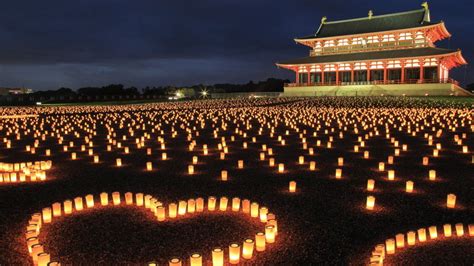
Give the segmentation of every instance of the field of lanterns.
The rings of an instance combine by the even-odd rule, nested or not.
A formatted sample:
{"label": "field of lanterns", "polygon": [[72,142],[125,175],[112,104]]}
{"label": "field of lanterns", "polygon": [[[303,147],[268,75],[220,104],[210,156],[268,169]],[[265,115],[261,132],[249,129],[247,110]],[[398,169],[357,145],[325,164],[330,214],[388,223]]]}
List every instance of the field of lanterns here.
{"label": "field of lanterns", "polygon": [[128,105],[113,105],[0,108],[0,265],[204,265],[424,265],[441,264],[472,265],[474,261],[474,102],[450,102],[403,98],[290,98],[206,100]]}

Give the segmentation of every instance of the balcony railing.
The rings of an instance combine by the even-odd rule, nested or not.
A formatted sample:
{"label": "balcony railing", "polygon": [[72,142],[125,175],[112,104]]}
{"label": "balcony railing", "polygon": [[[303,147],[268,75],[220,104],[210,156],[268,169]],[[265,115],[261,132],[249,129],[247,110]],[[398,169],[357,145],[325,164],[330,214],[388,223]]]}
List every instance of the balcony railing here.
{"label": "balcony railing", "polygon": [[435,83],[444,84],[448,83],[458,85],[460,84],[454,79],[449,78],[447,79],[422,79],[424,80],[416,79],[407,79],[403,81],[401,80],[390,80],[382,81],[384,80],[361,81],[346,82],[342,81],[317,82],[301,83],[285,83],[284,86],[287,87],[294,87],[317,86],[338,86],[361,85],[378,85],[401,84],[431,84]]}
{"label": "balcony railing", "polygon": [[338,46],[326,47],[322,47],[320,51],[310,50],[310,56],[326,55],[333,54],[341,54],[350,53],[365,52],[385,50],[402,49],[424,47],[431,45],[427,41],[403,40],[398,41],[383,42],[373,43],[359,44]]}

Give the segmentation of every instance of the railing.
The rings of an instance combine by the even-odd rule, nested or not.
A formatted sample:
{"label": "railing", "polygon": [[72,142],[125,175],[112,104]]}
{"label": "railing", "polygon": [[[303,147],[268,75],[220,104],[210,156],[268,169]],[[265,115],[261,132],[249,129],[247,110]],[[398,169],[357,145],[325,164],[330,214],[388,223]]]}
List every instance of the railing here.
{"label": "railing", "polygon": [[458,85],[460,84],[454,79],[449,78],[447,79],[422,79],[424,80],[416,79],[407,79],[403,81],[401,80],[390,80],[382,81],[384,80],[361,81],[353,81],[349,82],[339,81],[320,82],[298,83],[285,83],[284,86],[287,87],[294,87],[317,86],[337,86],[360,85],[377,85],[400,84],[428,84],[439,83],[444,84],[446,83]]}
{"label": "railing", "polygon": [[430,44],[426,41],[421,42],[417,42],[414,40],[399,40],[401,41],[396,41],[373,43],[361,44],[347,45],[327,47],[322,47],[320,51],[310,50],[310,56],[316,56],[334,54],[340,54],[360,52],[365,52],[385,50],[400,49],[426,47]]}

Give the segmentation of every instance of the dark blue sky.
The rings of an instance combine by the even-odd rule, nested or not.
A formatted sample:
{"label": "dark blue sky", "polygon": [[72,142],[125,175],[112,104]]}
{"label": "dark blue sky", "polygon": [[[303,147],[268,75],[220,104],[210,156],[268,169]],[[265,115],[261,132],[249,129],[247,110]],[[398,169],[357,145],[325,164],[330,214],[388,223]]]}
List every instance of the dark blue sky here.
{"label": "dark blue sky", "polygon": [[[245,0],[232,1],[228,0],[172,0],[87,0],[79,1],[52,0],[42,1],[6,0],[0,2],[0,87],[13,86],[23,86],[35,89],[55,89],[64,86],[76,89],[82,86],[100,86],[112,83],[122,83],[127,86],[182,85],[225,82],[246,82],[250,80],[262,80],[268,77],[294,78],[290,71],[275,68],[274,62],[286,59],[307,56],[308,48],[294,43],[293,38],[314,33],[319,25],[322,15],[332,20],[366,16],[369,9],[373,10],[375,15],[379,14],[418,9],[422,1],[338,0],[293,0],[289,1]],[[461,48],[466,59],[474,64],[474,0],[434,0],[429,2],[432,21],[444,20],[453,36],[450,41],[439,43],[439,47]],[[454,71],[453,76],[459,81],[469,83],[474,82],[474,67],[468,66]]]}

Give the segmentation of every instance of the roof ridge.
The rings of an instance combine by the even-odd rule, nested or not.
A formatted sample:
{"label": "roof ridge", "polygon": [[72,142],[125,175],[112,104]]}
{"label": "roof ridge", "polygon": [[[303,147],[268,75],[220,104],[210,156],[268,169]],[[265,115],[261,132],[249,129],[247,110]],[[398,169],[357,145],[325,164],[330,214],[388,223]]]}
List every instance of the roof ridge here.
{"label": "roof ridge", "polygon": [[371,18],[367,17],[362,17],[349,19],[330,21],[325,21],[324,25],[325,24],[335,24],[345,22],[355,21],[366,20],[370,20],[383,17],[387,17],[392,16],[406,14],[414,13],[422,11],[426,11],[425,10],[424,8],[420,9],[406,11],[393,13],[384,14],[380,15],[373,15]]}

